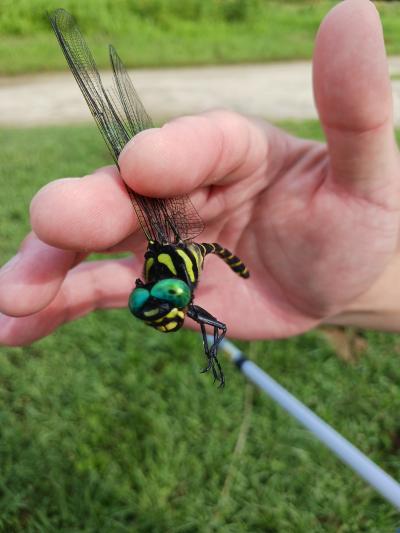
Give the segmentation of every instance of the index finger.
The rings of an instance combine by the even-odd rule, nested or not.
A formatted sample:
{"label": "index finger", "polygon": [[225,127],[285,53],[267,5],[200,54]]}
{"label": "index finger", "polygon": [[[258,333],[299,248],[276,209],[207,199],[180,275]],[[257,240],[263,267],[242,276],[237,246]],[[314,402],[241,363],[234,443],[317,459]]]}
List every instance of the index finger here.
{"label": "index finger", "polygon": [[[108,167],[83,178],[55,181],[43,188],[34,198],[31,207],[31,223],[36,234],[46,243],[62,248],[78,250],[99,250],[113,246],[138,228],[138,223],[121,178],[135,191],[143,195],[155,197],[168,197],[191,193],[195,206],[200,212],[207,199],[208,186],[226,185],[250,175],[262,164],[273,141],[281,137],[274,134],[274,127],[266,134],[267,126],[262,126],[238,114],[226,111],[217,111],[198,116],[179,118],[160,128],[151,129],[140,133],[129,142],[121,154],[119,161],[121,172],[120,176],[115,167]],[[279,161],[278,150],[274,146],[274,162]]]}
{"label": "index finger", "polygon": [[[135,137],[126,145],[119,158],[119,163],[122,177],[133,190],[145,196],[167,197],[188,194],[200,187],[215,185],[226,185],[250,175],[262,162],[267,157],[268,147],[266,132],[267,126],[261,127],[258,123],[240,114],[225,110],[215,110],[196,116],[181,117],[165,124],[163,127],[148,130]],[[272,138],[273,127],[269,132]]]}

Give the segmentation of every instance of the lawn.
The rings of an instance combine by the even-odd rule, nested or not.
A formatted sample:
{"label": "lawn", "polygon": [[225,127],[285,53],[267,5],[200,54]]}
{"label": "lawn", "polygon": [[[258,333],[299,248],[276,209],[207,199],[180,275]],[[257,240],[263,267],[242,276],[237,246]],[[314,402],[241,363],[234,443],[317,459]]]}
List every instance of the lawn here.
{"label": "lawn", "polygon": [[[24,348],[0,348],[0,531],[93,532],[257,532],[393,532],[400,521],[394,510],[266,397],[254,390],[226,360],[224,366],[228,385],[221,392],[208,377],[198,373],[203,361],[199,334],[187,331],[165,336],[142,326],[125,309],[99,312],[63,327],[49,337]],[[342,360],[320,330],[288,340],[240,344],[252,359],[394,476],[400,478],[400,338],[395,335],[366,332],[362,351],[351,364]],[[81,175],[110,160],[95,127],[82,126],[0,131],[0,260],[9,259],[28,228],[27,208],[32,194],[49,180],[68,175]],[[310,122],[284,124],[292,131],[309,136],[321,136],[317,124]]]}
{"label": "lawn", "polygon": [[[107,45],[112,41],[128,67],[193,65],[268,61],[310,58],[317,29],[323,17],[336,2],[324,0],[279,2],[270,0],[185,0],[120,0],[116,3],[105,0],[92,0],[84,2],[77,0],[2,0],[0,10],[0,74],[13,74],[51,70],[64,70],[66,66],[45,13],[61,6],[69,10],[76,16],[100,67],[109,68]],[[398,2],[375,2],[382,16],[388,54],[400,54],[400,6]]]}

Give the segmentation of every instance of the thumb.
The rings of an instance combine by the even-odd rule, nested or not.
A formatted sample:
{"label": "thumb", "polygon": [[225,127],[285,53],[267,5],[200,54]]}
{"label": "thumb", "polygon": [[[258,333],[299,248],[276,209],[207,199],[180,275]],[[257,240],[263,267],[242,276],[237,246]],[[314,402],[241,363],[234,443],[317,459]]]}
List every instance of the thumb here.
{"label": "thumb", "polygon": [[328,144],[331,177],[335,182],[351,193],[386,207],[398,207],[399,186],[397,182],[398,164],[398,154],[393,132],[392,99],[391,87],[381,25],[378,13],[372,2],[361,0],[345,0],[333,8],[322,23],[317,36],[313,62],[313,75],[315,99]]}

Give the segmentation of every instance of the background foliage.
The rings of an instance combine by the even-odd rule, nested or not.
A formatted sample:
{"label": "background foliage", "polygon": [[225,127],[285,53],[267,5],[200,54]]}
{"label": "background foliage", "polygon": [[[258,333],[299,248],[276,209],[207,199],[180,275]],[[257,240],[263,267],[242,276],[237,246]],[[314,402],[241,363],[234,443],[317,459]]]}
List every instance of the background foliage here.
{"label": "background foliage", "polygon": [[[233,63],[285,59],[298,59],[311,57],[315,35],[320,21],[335,2],[325,0],[317,1],[227,0],[122,0],[86,0],[0,0],[0,74],[6,74],[65,69],[65,62],[59,50],[46,17],[46,12],[62,6],[74,14],[88,39],[100,67],[109,67],[107,45],[112,41],[128,67]],[[386,43],[390,53],[400,53],[400,6],[398,2],[377,2],[384,24]]]}

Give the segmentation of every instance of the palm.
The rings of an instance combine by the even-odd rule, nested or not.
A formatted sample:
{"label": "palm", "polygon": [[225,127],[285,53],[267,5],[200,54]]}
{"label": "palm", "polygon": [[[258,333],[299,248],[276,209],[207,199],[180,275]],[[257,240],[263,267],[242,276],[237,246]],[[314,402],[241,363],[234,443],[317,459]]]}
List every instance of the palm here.
{"label": "palm", "polygon": [[[260,170],[247,179],[254,183],[245,185],[239,196],[229,189],[224,191],[226,205],[235,206],[242,211],[242,218],[234,211],[224,220],[217,219],[217,226],[222,224],[223,230],[209,235],[228,245],[232,245],[251,269],[251,278],[247,282],[228,274],[224,265],[215,260],[207,269],[197,296],[230,325],[230,334],[246,338],[286,336],[308,329],[324,318],[342,309],[344,305],[369,288],[382,272],[396,251],[399,222],[398,212],[389,207],[395,191],[385,190],[386,202],[379,196],[380,205],[356,196],[352,192],[338,186],[329,166],[326,146],[307,141],[301,142],[289,138],[287,158],[296,162],[288,168],[274,169],[271,176],[264,161],[260,161]],[[220,291],[225,298],[214,298]],[[249,212],[253,220],[248,223]],[[286,136],[282,131],[276,135]]]}

